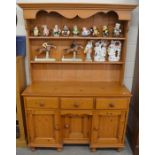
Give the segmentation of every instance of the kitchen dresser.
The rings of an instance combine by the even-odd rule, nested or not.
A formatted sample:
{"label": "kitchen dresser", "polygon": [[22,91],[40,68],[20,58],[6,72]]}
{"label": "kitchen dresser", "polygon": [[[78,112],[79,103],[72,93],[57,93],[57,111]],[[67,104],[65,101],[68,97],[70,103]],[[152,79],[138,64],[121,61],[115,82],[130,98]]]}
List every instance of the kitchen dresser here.
{"label": "kitchen dresser", "polygon": [[[98,4],[74,4],[70,3],[66,4],[58,3],[19,3],[18,5],[23,9],[25,22],[27,33],[27,53],[29,64],[30,83],[23,92],[26,122],[28,141],[28,146],[32,148],[41,147],[57,148],[58,152],[62,149],[64,144],[88,144],[93,152],[98,148],[113,148],[120,149],[124,147],[124,141],[128,116],[129,103],[131,94],[123,84],[126,50],[129,25],[132,10],[136,7],[136,5]],[[105,40],[109,41],[114,40],[119,40],[122,44],[121,61],[113,62],[108,61],[100,62],[90,61],[85,61],[85,56],[82,51],[78,56],[83,60],[79,62],[71,61],[61,61],[63,54],[63,49],[67,48],[75,40],[82,45],[85,46],[88,40]],[[36,26],[46,25],[51,28],[58,24],[61,29],[65,24],[71,29],[75,24],[80,28],[85,27],[83,26],[89,27],[96,25],[101,32],[103,25],[108,25],[111,32],[116,22],[121,23],[122,34],[118,37],[113,37],[112,32],[107,38],[100,35],[96,37],[92,36],[85,37],[79,36],[63,36],[55,37],[51,35],[47,36],[32,36],[32,29]],[[50,42],[57,46],[53,50],[50,56],[56,59],[56,61],[35,61],[36,49],[40,47],[43,42]]]}

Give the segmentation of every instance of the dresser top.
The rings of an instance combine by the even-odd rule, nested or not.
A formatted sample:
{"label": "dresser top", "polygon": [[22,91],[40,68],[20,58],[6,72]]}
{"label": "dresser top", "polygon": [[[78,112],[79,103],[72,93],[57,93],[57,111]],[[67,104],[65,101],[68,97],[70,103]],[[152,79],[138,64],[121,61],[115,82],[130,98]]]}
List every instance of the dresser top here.
{"label": "dresser top", "polygon": [[118,96],[131,96],[131,94],[128,89],[124,86],[121,86],[120,84],[112,82],[105,82],[107,83],[101,82],[37,82],[39,83],[34,83],[26,88],[22,94],[24,96],[76,96],[95,96]]}

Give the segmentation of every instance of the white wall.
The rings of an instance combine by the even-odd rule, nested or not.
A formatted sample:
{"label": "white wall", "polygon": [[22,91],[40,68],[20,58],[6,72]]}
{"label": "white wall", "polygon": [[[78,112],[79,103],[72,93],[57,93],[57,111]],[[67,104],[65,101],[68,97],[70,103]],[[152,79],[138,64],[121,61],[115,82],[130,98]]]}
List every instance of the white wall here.
{"label": "white wall", "polygon": [[[132,85],[133,78],[135,59],[136,51],[137,40],[139,21],[139,11],[137,7],[133,12],[132,15],[132,19],[130,25],[128,41],[127,52],[125,68],[124,83],[127,87],[130,91],[132,87]],[[65,0],[17,0],[17,2],[32,3],[32,2],[34,3],[41,2],[39,3],[54,2],[60,3],[62,2],[71,3],[69,2],[76,3],[117,3],[117,4],[121,3],[126,4],[132,3],[133,4],[138,3],[138,0],[71,0],[73,1]],[[26,31],[25,31],[23,15],[22,9],[21,9],[17,6],[18,25],[17,26],[16,31],[16,35],[26,35]],[[28,72],[27,57],[26,59],[26,67],[27,83],[29,83]]]}

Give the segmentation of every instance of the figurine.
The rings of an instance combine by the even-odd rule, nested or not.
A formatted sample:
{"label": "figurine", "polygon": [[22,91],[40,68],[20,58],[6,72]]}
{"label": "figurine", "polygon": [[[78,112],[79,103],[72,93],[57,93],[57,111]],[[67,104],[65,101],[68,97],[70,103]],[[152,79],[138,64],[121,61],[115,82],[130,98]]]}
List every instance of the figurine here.
{"label": "figurine", "polygon": [[58,25],[55,25],[52,33],[53,33],[53,36],[58,37],[60,36],[61,32],[61,30]]}
{"label": "figurine", "polygon": [[111,41],[111,43],[108,48],[108,56],[109,54],[108,60],[111,61],[119,61],[120,60],[121,50],[121,42],[119,41]]}
{"label": "figurine", "polygon": [[84,52],[86,55],[86,61],[92,61],[91,55],[93,48],[93,41],[88,41],[88,42],[84,50]]}
{"label": "figurine", "polygon": [[74,24],[72,32],[74,36],[75,34],[75,36],[79,35],[80,32],[76,24],[75,26]]}
{"label": "figurine", "polygon": [[68,27],[66,26],[68,25],[64,25],[62,32],[62,35],[65,36],[69,36],[70,35],[70,31]]}
{"label": "figurine", "polygon": [[107,25],[104,25],[103,28],[103,36],[104,36],[108,37],[109,35],[109,29]]}
{"label": "figurine", "polygon": [[39,30],[37,26],[35,26],[33,30],[33,35],[35,36],[39,36]]}
{"label": "figurine", "polygon": [[96,26],[93,26],[90,30],[92,36],[98,36],[99,35],[99,31]]}
{"label": "figurine", "polygon": [[73,58],[77,58],[76,57],[77,52],[81,49],[83,49],[83,46],[82,46],[75,41],[74,40],[72,44],[71,44],[70,48],[66,49],[64,49],[65,54],[73,53]]}
{"label": "figurine", "polygon": [[62,60],[63,61],[67,60],[65,61],[71,61],[69,60],[74,61],[82,61],[82,59],[78,58],[76,58],[77,54],[81,48],[82,50],[83,48],[83,46],[82,46],[75,41],[73,41],[73,42],[70,47],[71,48],[65,49],[64,50],[64,55],[71,53],[73,53],[73,58],[69,59],[67,59],[63,57]]}
{"label": "figurine", "polygon": [[[45,52],[46,54],[45,58],[40,58],[43,60],[54,60],[54,58],[49,58],[49,52],[50,52],[52,48],[56,48],[57,47],[53,45],[46,42],[45,41],[42,45],[42,47],[37,49],[37,52],[38,50],[40,55],[42,52]],[[36,60],[41,60],[38,58],[36,58]]]}
{"label": "figurine", "polygon": [[48,25],[42,25],[43,29],[43,36],[48,36],[49,34],[49,30],[47,26]]}
{"label": "figurine", "polygon": [[99,41],[95,43],[95,48],[94,49],[95,53],[94,57],[94,61],[105,61],[106,60],[106,56],[107,48],[106,49],[107,45],[107,42],[103,41]]}
{"label": "figurine", "polygon": [[85,37],[90,35],[90,30],[89,30],[85,27],[83,27],[82,30],[82,36],[84,36]]}
{"label": "figurine", "polygon": [[119,37],[122,31],[120,27],[121,27],[121,24],[120,23],[116,23],[113,31],[113,35],[116,37]]}

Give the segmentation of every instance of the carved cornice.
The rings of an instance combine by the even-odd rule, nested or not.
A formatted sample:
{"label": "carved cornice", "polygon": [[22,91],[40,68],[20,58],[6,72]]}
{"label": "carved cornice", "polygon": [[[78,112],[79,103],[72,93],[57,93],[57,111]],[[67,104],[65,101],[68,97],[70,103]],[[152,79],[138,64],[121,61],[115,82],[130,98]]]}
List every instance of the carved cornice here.
{"label": "carved cornice", "polygon": [[27,19],[34,19],[36,18],[36,14],[41,10],[43,10],[49,13],[54,12],[58,13],[66,18],[72,19],[73,18],[77,16],[78,16],[81,18],[87,18],[97,13],[101,12],[108,13],[108,12],[113,11],[117,14],[119,19],[122,20],[130,20],[131,16],[131,11],[137,6],[134,4],[128,4],[130,5],[124,4],[86,4],[80,3],[82,4],[76,3],[18,3],[18,4],[24,11],[24,18]]}

